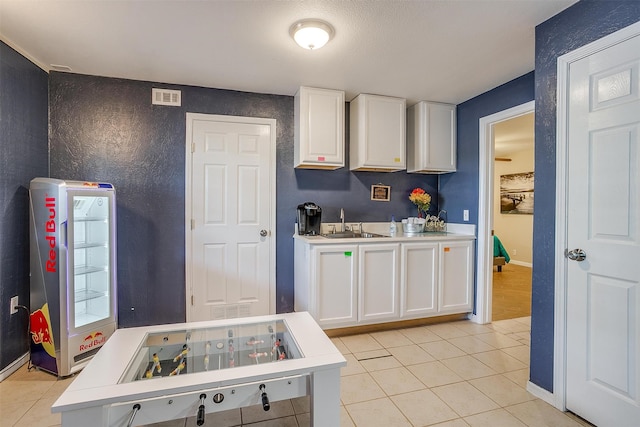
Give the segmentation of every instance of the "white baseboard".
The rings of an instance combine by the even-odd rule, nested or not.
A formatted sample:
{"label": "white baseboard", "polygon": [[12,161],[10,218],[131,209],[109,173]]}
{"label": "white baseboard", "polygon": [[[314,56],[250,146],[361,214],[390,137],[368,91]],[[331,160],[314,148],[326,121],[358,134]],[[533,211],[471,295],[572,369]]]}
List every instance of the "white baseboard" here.
{"label": "white baseboard", "polygon": [[18,370],[21,366],[28,362],[29,358],[29,351],[22,356],[10,364],[0,372],[0,383],[7,378],[13,373]]}
{"label": "white baseboard", "polygon": [[526,267],[532,268],[532,263],[525,262],[512,259],[511,259],[509,263],[512,264],[521,266]]}
{"label": "white baseboard", "polygon": [[526,390],[533,395],[538,398],[555,407],[555,398],[554,394],[542,388],[535,384],[530,381],[527,382]]}

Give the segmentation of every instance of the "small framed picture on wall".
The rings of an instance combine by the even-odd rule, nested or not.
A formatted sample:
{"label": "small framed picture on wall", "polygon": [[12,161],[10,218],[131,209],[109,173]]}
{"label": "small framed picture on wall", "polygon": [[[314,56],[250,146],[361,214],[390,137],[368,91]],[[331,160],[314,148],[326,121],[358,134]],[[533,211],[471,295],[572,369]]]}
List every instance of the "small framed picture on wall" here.
{"label": "small framed picture on wall", "polygon": [[379,184],[371,185],[371,200],[376,201],[390,201],[390,195],[391,187]]}

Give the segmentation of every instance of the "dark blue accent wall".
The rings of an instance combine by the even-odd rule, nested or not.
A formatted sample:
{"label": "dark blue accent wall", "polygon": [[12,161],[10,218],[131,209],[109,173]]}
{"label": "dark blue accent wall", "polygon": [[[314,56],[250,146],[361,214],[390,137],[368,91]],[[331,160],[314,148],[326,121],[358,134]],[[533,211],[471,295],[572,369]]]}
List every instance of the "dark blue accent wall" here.
{"label": "dark blue accent wall", "polygon": [[28,60],[4,43],[0,41],[0,303],[0,371],[29,351],[27,327],[29,314],[22,310],[12,316],[8,310],[10,298],[17,295],[21,304],[29,308],[29,255],[28,190],[30,180],[37,176],[48,176],[47,109],[47,74]]}
{"label": "dark blue accent wall", "polygon": [[447,212],[449,222],[463,223],[463,209],[469,209],[469,222],[477,225],[478,221],[479,185],[479,120],[484,117],[534,100],[534,72],[522,76],[463,103],[457,106],[457,148],[458,162],[456,174],[441,175],[440,182],[439,195]]}
{"label": "dark blue accent wall", "polygon": [[535,175],[536,202],[534,220],[533,249],[531,356],[531,381],[546,390],[553,391],[553,369],[554,279],[555,210],[556,121],[557,57],[567,53],[640,20],[640,1],[601,1],[583,0],[536,27],[535,98],[536,103],[535,126]]}
{"label": "dark blue accent wall", "polygon": [[[347,222],[388,221],[393,213],[398,218],[416,213],[408,199],[409,191],[420,185],[437,199],[437,176],[410,174],[405,172],[387,173],[351,172],[346,168],[334,171],[298,170],[293,168],[293,97],[250,93],[52,72],[50,78],[51,176],[57,178],[113,182],[117,193],[118,279],[119,322],[122,327],[185,321],[185,255],[184,214],[186,112],[241,116],[275,118],[277,122],[276,218],[277,226],[276,302],[278,312],[293,311],[293,236],[296,205],[313,200],[323,208],[323,221],[337,222],[340,208],[344,208]],[[182,107],[151,106],[151,87],[158,87],[182,90]],[[370,201],[370,185],[378,183],[392,186],[390,203]],[[437,210],[437,203],[433,203],[432,210]]]}

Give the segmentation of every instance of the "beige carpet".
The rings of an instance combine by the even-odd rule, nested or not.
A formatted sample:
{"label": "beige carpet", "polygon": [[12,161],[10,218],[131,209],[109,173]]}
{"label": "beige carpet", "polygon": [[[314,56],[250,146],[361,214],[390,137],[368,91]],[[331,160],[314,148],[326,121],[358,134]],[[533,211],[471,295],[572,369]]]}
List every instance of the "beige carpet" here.
{"label": "beige carpet", "polygon": [[502,272],[497,272],[497,268],[494,266],[493,278],[492,321],[523,317],[531,315],[531,268],[512,264],[507,264],[502,267]]}

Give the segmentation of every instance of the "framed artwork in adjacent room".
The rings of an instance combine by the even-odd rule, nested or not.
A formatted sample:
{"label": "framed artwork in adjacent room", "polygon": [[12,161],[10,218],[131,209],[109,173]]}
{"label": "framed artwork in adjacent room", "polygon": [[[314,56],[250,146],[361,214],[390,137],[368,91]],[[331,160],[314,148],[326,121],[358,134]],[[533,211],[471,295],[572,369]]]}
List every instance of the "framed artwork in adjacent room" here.
{"label": "framed artwork in adjacent room", "polygon": [[500,213],[505,214],[533,214],[534,204],[534,172],[521,173],[502,175],[500,177]]}

